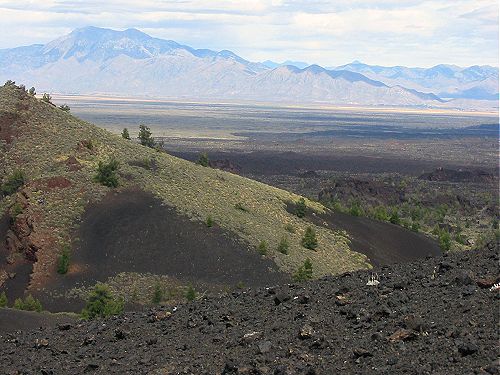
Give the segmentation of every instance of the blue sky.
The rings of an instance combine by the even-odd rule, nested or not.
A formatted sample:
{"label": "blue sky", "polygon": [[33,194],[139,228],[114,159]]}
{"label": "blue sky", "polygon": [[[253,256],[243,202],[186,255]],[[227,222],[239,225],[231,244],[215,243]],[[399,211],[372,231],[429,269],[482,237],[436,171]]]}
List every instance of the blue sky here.
{"label": "blue sky", "polygon": [[137,1],[54,0],[18,1],[0,0],[0,48],[47,42],[65,34],[76,28],[90,25],[118,29],[135,27],[153,36],[173,40],[197,48],[228,49],[249,60],[260,61],[271,59],[275,61],[296,60],[328,66],[340,65],[355,60],[382,65],[431,66],[441,63],[455,64],[463,66],[488,64],[498,66],[499,5],[497,0],[436,0],[428,1],[406,0],[269,0],[221,1],[211,0]]}

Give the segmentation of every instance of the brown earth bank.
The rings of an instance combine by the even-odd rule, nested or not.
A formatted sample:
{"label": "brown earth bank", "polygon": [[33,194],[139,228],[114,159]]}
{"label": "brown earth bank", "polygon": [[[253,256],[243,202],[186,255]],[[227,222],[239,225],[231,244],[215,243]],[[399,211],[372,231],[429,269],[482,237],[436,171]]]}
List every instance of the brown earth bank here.
{"label": "brown earth bank", "polygon": [[491,287],[499,280],[498,243],[491,243],[483,249],[451,254],[410,263],[387,266],[375,270],[377,285],[366,285],[375,273],[362,271],[324,278],[308,283],[239,291],[220,297],[206,297],[176,308],[126,313],[121,316],[101,321],[82,322],[50,328],[4,334],[0,335],[0,353],[3,373],[78,374],[83,373],[118,374],[338,374],[499,374],[498,325],[499,290]]}
{"label": "brown earth bank", "polygon": [[34,294],[41,299],[44,307],[52,311],[79,311],[83,306],[83,300],[66,299],[66,293],[73,288],[87,287],[123,272],[144,273],[169,276],[184,285],[192,284],[197,290],[205,290],[218,291],[229,288],[233,288],[238,284],[249,286],[265,286],[289,280],[289,276],[279,271],[273,261],[262,257],[245,243],[237,240],[237,236],[223,230],[216,225],[209,228],[204,223],[192,220],[167,206],[150,194],[139,190],[128,190],[118,193],[110,193],[103,200],[88,207],[74,236],[77,240],[73,246],[70,269],[67,275],[54,275],[53,280],[40,292]]}

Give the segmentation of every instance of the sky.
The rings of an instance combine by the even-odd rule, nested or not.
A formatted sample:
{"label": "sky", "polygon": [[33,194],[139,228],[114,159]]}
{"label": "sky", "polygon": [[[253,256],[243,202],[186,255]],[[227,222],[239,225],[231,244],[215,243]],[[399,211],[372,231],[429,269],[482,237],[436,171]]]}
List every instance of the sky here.
{"label": "sky", "polygon": [[173,40],[196,48],[227,49],[251,61],[271,60],[281,62],[287,60],[316,63],[326,67],[340,65],[356,60],[371,64],[391,66],[398,65],[428,67],[443,63],[464,66],[490,64],[498,67],[499,53],[499,5],[497,0],[433,0],[429,1],[407,0],[258,0],[231,1],[227,0],[171,0],[167,1],[137,0],[43,0],[23,1],[0,0],[0,49],[39,43],[46,43],[79,27],[92,26],[105,27],[120,30],[133,27],[156,37]]}

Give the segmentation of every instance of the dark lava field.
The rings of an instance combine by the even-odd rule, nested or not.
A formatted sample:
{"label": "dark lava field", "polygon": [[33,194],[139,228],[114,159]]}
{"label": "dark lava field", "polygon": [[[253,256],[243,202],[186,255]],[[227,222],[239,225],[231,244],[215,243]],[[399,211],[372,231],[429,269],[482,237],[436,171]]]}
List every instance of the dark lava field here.
{"label": "dark lava field", "polygon": [[111,374],[422,374],[499,374],[498,323],[499,289],[493,285],[499,281],[498,244],[489,243],[484,249],[432,257],[410,263],[386,266],[372,271],[362,271],[324,278],[304,284],[290,284],[258,289],[247,289],[216,297],[207,297],[174,307],[127,313],[107,320],[66,322],[54,321],[52,326],[29,331],[11,331],[0,335],[1,372],[7,374],[73,374],[88,373]]}

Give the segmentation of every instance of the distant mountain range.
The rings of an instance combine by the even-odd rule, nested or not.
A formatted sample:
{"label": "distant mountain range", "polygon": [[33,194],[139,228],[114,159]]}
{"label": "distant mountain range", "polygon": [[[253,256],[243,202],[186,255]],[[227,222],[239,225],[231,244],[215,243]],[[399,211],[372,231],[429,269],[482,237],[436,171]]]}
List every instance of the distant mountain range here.
{"label": "distant mountain range", "polygon": [[389,68],[372,66],[356,63],[328,69],[315,65],[290,61],[280,64],[269,61],[262,63],[250,62],[227,50],[219,51],[192,48],[173,41],[154,38],[136,29],[121,31],[92,27],[84,27],[44,45],[39,44],[9,49],[0,50],[0,80],[14,80],[47,92],[89,94],[96,93],[129,96],[147,96],[167,98],[201,100],[241,100],[359,105],[420,106],[441,106],[445,102],[439,97],[452,98],[493,99],[498,97],[498,68],[486,67],[472,67],[464,69],[452,66],[439,66],[429,69],[397,67]]}

